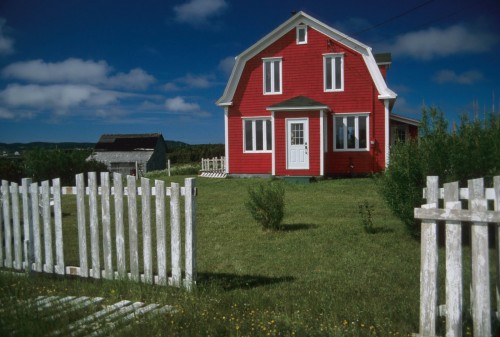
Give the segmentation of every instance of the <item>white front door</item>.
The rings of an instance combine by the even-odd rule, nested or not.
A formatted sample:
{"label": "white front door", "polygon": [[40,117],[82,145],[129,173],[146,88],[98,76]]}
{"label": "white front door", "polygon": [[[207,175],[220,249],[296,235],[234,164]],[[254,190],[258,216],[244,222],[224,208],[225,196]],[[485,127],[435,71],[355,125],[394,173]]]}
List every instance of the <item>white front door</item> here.
{"label": "white front door", "polygon": [[287,169],[309,169],[309,127],[308,118],[302,119],[287,119]]}

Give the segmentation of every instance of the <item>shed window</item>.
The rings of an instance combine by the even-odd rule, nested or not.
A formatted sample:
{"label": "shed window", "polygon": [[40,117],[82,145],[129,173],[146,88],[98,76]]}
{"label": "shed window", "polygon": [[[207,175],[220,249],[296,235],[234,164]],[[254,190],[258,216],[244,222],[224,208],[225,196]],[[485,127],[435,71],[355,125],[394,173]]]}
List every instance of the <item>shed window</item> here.
{"label": "shed window", "polygon": [[270,119],[244,119],[244,152],[264,152],[272,150],[272,127]]}

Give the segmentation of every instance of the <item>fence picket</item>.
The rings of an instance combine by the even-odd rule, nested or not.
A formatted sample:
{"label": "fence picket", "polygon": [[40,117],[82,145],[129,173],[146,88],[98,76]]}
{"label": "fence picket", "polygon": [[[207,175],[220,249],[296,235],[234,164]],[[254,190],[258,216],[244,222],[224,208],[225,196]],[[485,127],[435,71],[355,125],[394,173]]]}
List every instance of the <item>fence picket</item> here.
{"label": "fence picket", "polygon": [[52,229],[50,213],[50,188],[49,181],[43,181],[41,185],[42,205],[43,236],[44,240],[44,253],[45,261],[43,269],[45,273],[53,273],[54,267],[53,256]]}
{"label": "fence picket", "polygon": [[97,177],[95,172],[88,172],[89,196],[89,212],[90,224],[91,258],[92,263],[91,276],[94,278],[99,279],[101,278],[100,257],[99,230],[97,194]]}
{"label": "fence picket", "polygon": [[33,261],[33,237],[32,228],[33,230],[32,221],[32,207],[30,201],[30,186],[32,182],[30,178],[23,178],[22,181],[21,190],[23,210],[23,218],[24,246],[24,259],[25,263],[24,267],[27,272],[30,272],[32,267],[31,264]]}
{"label": "fence picket", "polygon": [[130,261],[130,265],[131,279],[137,282],[140,280],[139,267],[138,246],[138,242],[137,219],[137,213],[136,194],[137,196],[136,180],[134,176],[127,176],[128,198],[128,205],[129,227],[129,239]]}
{"label": "fence picket", "polygon": [[[420,278],[421,282],[420,287],[421,300],[420,307],[420,334],[423,336],[434,336],[436,329],[437,307],[437,287],[432,286],[437,284],[438,266],[438,256],[437,225],[436,221],[428,220],[422,220],[421,253],[421,260],[422,265],[420,273]],[[437,208],[438,204],[439,191],[438,184],[438,176],[427,177],[427,193],[426,197],[429,208]]]}
{"label": "fence picket", "polygon": [[3,195],[4,213],[4,232],[5,238],[4,242],[5,248],[5,259],[3,262],[6,268],[12,268],[13,264],[12,257],[12,228],[11,221],[12,217],[11,212],[11,205],[10,201],[11,195],[11,190],[9,185],[7,181],[2,181],[2,187],[4,191]]}
{"label": "fence picket", "polygon": [[[462,233],[461,222],[453,221],[447,221],[445,233],[446,247],[446,285],[445,289],[446,295],[446,315],[447,337],[460,337],[462,334],[462,246]],[[459,200],[459,189],[458,182],[444,184],[444,200],[446,209],[461,209],[461,203]]]}
{"label": "fence picket", "polygon": [[[9,242],[9,238],[8,233],[10,233],[10,209],[9,196],[10,192],[8,182],[4,180],[2,180],[1,190],[3,211],[3,225],[0,229],[0,234],[2,234],[2,239],[5,235],[5,240],[0,240],[0,267],[7,266],[4,258],[8,256],[7,249]],[[5,257],[4,255],[4,247],[5,248]]]}
{"label": "fence picket", "polygon": [[114,279],[114,274],[112,262],[112,246],[111,231],[110,198],[110,191],[109,172],[101,172],[100,176],[101,178],[101,198],[102,214],[101,212],[102,220],[103,242],[104,266],[104,277],[107,279]]}
{"label": "fence picket", "polygon": [[[474,336],[491,336],[491,330],[489,278],[488,230],[486,223],[474,222],[471,228],[472,273],[472,288],[473,294],[472,298],[473,318],[473,330]],[[476,211],[487,211],[487,203],[484,197],[484,184],[483,179],[475,179],[468,182],[469,194],[469,209]]]}
{"label": "fence picket", "polygon": [[197,276],[196,275],[196,220],[195,216],[196,212],[196,199],[193,197],[196,190],[196,183],[194,178],[187,178],[185,181],[185,232],[186,230],[185,239],[185,285],[188,289],[192,287],[193,283]]}
{"label": "fence picket", "polygon": [[141,180],[141,189],[142,223],[143,248],[144,270],[144,282],[151,284],[153,283],[153,272],[152,251],[151,244],[152,240],[151,235],[151,220],[150,216],[151,208],[151,190],[150,183],[149,179],[142,177]]}
{"label": "fence picket", "polygon": [[180,195],[180,191],[179,184],[172,182],[170,189],[171,193],[170,196],[170,210],[171,218],[170,216],[171,234],[171,248],[172,270],[172,285],[179,287],[181,284],[181,247],[181,240],[180,217],[180,207],[179,203]]}
{"label": "fence picket", "polygon": [[14,250],[14,256],[13,267],[18,270],[22,268],[22,251],[21,236],[20,219],[19,215],[20,211],[19,206],[19,185],[15,182],[11,183],[12,194],[11,198],[12,210],[12,224],[13,228]]}
{"label": "fence picket", "polygon": [[156,195],[155,201],[156,213],[157,257],[158,275],[158,279],[157,284],[164,285],[168,285],[167,270],[166,238],[165,221],[165,183],[160,180],[155,180],[155,189]]}
{"label": "fence picket", "polygon": [[[496,311],[496,315],[497,319],[500,319],[500,226],[496,225],[495,236],[496,258],[496,307],[497,307]],[[496,176],[494,179],[494,194],[493,198],[494,202],[494,211],[500,211],[500,176]]]}
{"label": "fence picket", "polygon": [[55,272],[58,274],[63,275],[65,274],[64,251],[63,239],[62,220],[61,197],[61,191],[60,180],[60,178],[53,179],[53,187],[54,209],[54,215],[55,237],[56,257],[56,261]]}
{"label": "fence picket", "polygon": [[86,229],[85,204],[85,190],[84,175],[79,173],[76,177],[77,208],[78,237],[79,245],[79,256],[80,268],[79,273],[81,277],[89,277],[88,262],[87,244]]}
{"label": "fence picket", "polygon": [[39,188],[37,182],[31,184],[32,211],[32,219],[33,231],[32,229],[33,237],[34,259],[34,263],[35,265],[34,270],[41,273],[43,264],[42,259],[42,253],[41,234],[39,208]]}
{"label": "fence picket", "polygon": [[117,266],[118,278],[122,280],[126,278],[127,274],[126,268],[125,245],[124,227],[123,214],[123,187],[122,178],[121,174],[115,172],[113,175],[114,197],[115,212],[116,242]]}

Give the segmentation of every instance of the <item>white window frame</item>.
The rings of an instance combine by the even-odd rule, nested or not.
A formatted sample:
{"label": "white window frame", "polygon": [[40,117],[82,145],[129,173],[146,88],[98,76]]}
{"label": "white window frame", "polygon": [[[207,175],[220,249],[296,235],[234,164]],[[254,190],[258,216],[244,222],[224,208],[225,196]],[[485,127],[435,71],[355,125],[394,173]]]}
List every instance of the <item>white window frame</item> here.
{"label": "white window frame", "polygon": [[[271,153],[273,145],[273,125],[271,117],[252,117],[250,118],[242,118],[243,140],[243,153]],[[262,139],[263,149],[261,150],[257,150],[257,139],[256,122],[261,120],[263,123]],[[246,122],[251,120],[252,124],[252,149],[247,151],[246,136]],[[270,149],[268,148],[267,129],[267,121],[270,121],[270,135],[271,139],[269,139],[271,147]]]}
{"label": "white window frame", "polygon": [[[327,54],[323,54],[323,67],[324,77],[323,75],[324,83],[324,92],[335,92],[344,91],[344,53],[329,53]],[[336,77],[337,70],[335,64],[336,64],[335,59],[340,57],[340,86],[341,87],[337,88]],[[329,75],[327,72],[327,61],[329,58],[331,61],[331,71]],[[328,76],[331,76],[331,83],[332,87],[327,89],[327,82]]]}
{"label": "white window frame", "polygon": [[[308,38],[308,26],[303,24],[301,24],[296,27],[296,44],[299,45],[303,44],[307,44]],[[300,31],[303,30],[304,32],[304,39],[302,42],[300,39]]]}
{"label": "white window frame", "polygon": [[[333,151],[338,152],[361,152],[370,150],[370,113],[343,113],[341,114],[333,114]],[[355,140],[355,148],[348,148],[347,129],[347,118],[354,118]],[[359,117],[366,117],[366,147],[360,148],[359,145]],[[340,149],[337,148],[337,131],[336,118],[342,118],[343,126],[343,139],[344,147]]]}
{"label": "white window frame", "polygon": [[[263,58],[263,91],[264,95],[271,95],[282,94],[283,89],[282,72],[282,57],[273,57],[271,58]],[[270,70],[272,75],[271,78],[271,87],[269,91],[266,90],[266,63],[270,63],[271,67]],[[275,71],[276,73],[275,64],[276,61],[279,61],[278,72],[279,70],[279,91],[275,91]]]}

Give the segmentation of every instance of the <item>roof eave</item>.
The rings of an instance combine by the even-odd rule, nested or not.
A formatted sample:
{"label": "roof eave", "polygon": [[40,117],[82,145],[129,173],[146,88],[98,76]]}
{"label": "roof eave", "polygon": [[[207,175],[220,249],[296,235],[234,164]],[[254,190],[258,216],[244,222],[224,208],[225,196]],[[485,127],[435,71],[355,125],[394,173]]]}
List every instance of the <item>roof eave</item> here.
{"label": "roof eave", "polygon": [[283,111],[299,111],[318,110],[329,110],[331,109],[327,106],[299,106],[295,107],[267,107],[266,110],[269,111],[276,111],[274,112]]}

